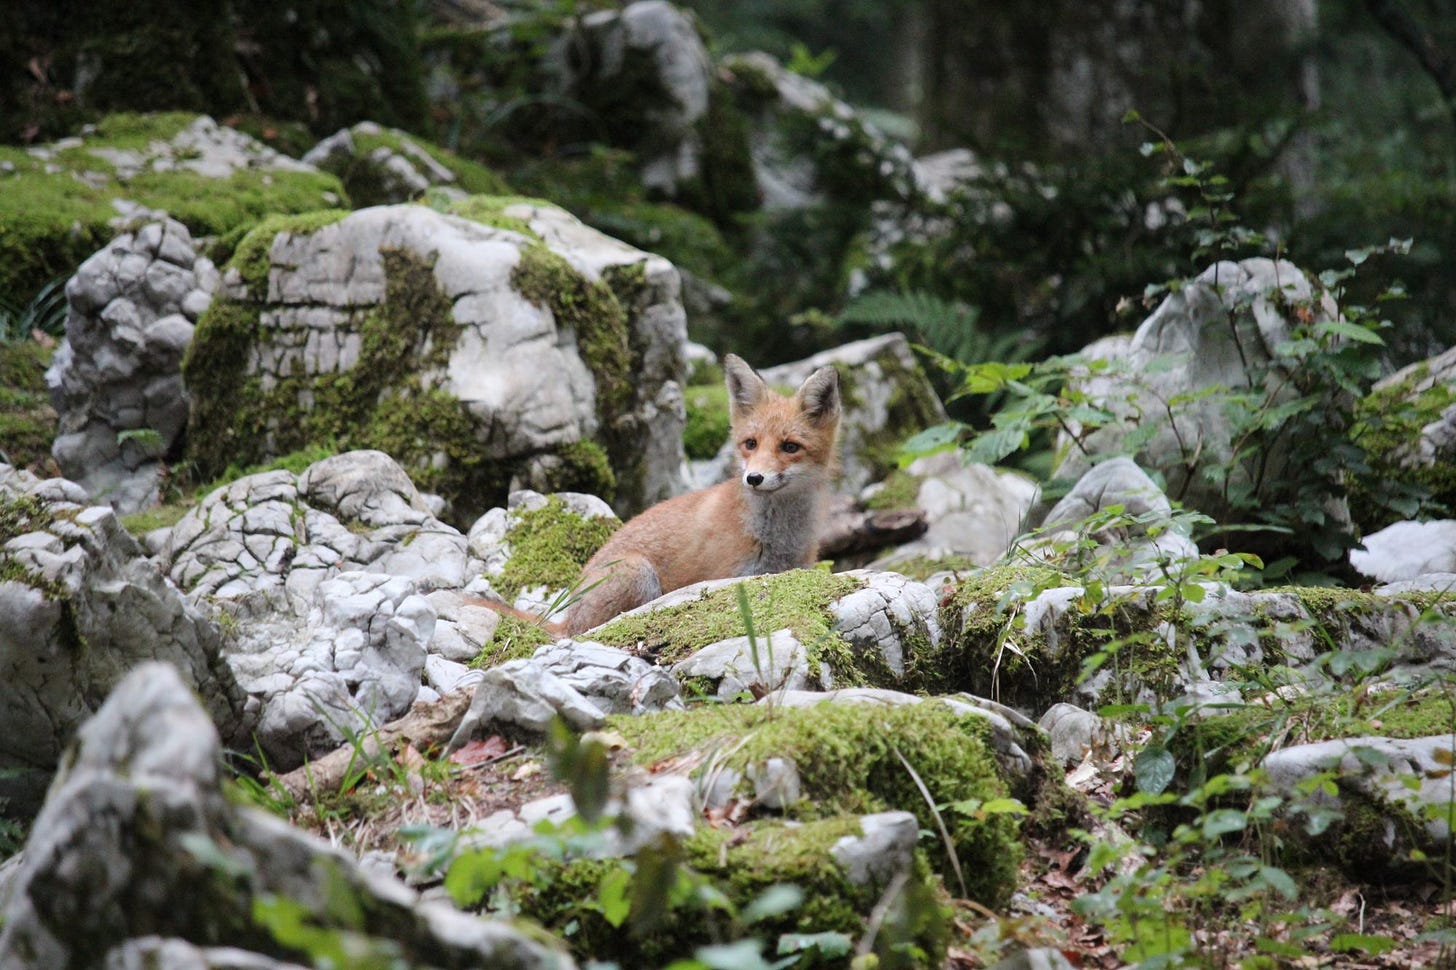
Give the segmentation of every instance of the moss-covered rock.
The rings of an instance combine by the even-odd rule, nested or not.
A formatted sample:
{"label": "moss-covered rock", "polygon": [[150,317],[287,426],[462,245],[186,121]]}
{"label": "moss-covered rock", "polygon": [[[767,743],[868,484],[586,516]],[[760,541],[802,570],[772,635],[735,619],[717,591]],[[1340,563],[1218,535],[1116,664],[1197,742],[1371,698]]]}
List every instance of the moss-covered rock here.
{"label": "moss-covered rock", "polygon": [[361,122],[322,141],[304,156],[304,160],[338,176],[356,206],[390,204],[414,200],[432,187],[446,187],[457,194],[501,196],[509,193],[504,181],[487,167],[397,129],[386,128],[372,122]]}
{"label": "moss-covered rock", "polygon": [[[1014,887],[1020,855],[1016,822],[1011,814],[977,814],[976,806],[1008,794],[989,747],[989,727],[982,717],[958,715],[945,705],[930,702],[887,708],[831,703],[804,708],[779,709],[769,705],[725,705],[630,718],[614,717],[608,723],[626,738],[634,760],[646,765],[691,751],[718,751],[714,764],[741,772],[772,757],[789,758],[797,768],[804,798],[788,810],[793,817],[810,820],[896,809],[915,813],[924,829],[936,830],[937,820],[915,780],[924,783],[949,834],[970,897],[993,907],[1005,901]],[[949,886],[955,880],[946,847],[935,842],[926,851]]]}
{"label": "moss-covered rock", "polygon": [[239,132],[219,126],[209,118],[186,114],[111,115],[81,137],[26,150],[0,146],[0,291],[23,300],[57,277],[67,276],[116,233],[115,223],[130,208],[164,209],[196,235],[218,235],[251,224],[267,214],[303,212],[340,205],[346,199],[339,179],[283,156]]}
{"label": "moss-covered rock", "polygon": [[[474,197],[454,203],[432,196],[431,203],[270,220],[235,242],[226,270],[225,290],[201,320],[183,372],[195,396],[188,451],[208,477],[232,463],[249,464],[324,441],[343,449],[374,447],[401,461],[421,487],[446,496],[460,525],[503,503],[511,486],[601,493],[628,512],[673,493],[682,461],[674,411],[663,387],[681,375],[682,312],[671,265],[583,228],[559,209],[526,200]],[[441,213],[435,203],[474,219]]]}
{"label": "moss-covered rock", "polygon": [[860,670],[848,642],[835,631],[830,604],[863,586],[857,578],[816,569],[803,569],[748,579],[703,593],[693,600],[621,617],[592,632],[592,640],[610,645],[647,649],[663,664],[682,660],[704,647],[748,633],[738,601],[740,588],[746,596],[755,634],[761,637],[786,628],[808,649],[811,669],[826,663],[840,686],[866,683],[865,671]]}
{"label": "moss-covered rock", "polygon": [[[487,553],[486,573],[494,589],[509,601],[528,589],[543,589],[554,592],[572,587],[577,581],[584,565],[622,523],[610,516],[583,514],[578,505],[569,506],[561,496],[553,495],[541,501],[534,497],[526,500],[517,492],[518,502],[501,517],[504,527],[494,540],[504,545],[503,562],[498,569],[492,568],[492,557]],[[488,533],[495,533],[491,522],[481,522],[472,532],[472,542],[478,545]]]}

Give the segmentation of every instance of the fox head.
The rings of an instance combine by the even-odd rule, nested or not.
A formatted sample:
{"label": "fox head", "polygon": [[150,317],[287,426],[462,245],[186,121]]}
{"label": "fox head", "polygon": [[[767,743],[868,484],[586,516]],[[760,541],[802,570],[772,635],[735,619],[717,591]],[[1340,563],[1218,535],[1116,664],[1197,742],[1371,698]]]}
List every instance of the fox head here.
{"label": "fox head", "polygon": [[831,367],[821,367],[808,377],[791,398],[772,391],[760,375],[736,355],[727,354],[724,363],[734,444],[741,464],[742,483],[755,494],[769,494],[785,489],[818,488],[829,480],[837,463],[836,441],[841,407],[837,372]]}

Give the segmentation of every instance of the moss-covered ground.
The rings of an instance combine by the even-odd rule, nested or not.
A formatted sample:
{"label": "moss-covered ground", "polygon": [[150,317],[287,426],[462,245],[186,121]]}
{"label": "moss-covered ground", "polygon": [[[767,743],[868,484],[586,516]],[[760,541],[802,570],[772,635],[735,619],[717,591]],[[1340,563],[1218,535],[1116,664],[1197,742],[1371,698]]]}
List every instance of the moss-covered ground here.
{"label": "moss-covered ground", "polygon": [[550,590],[570,588],[575,584],[584,565],[618,528],[621,523],[614,518],[603,517],[587,518],[570,511],[559,497],[552,496],[542,508],[511,512],[514,522],[507,536],[511,555],[501,575],[492,579],[492,586],[509,601],[514,599],[524,589],[543,586]]}
{"label": "moss-covered ground", "polygon": [[44,376],[54,349],[36,340],[24,337],[9,341],[0,340],[0,458],[15,467],[29,469],[40,474],[42,478],[49,477],[52,466],[50,448],[57,431],[57,416],[50,404]]}
{"label": "moss-covered ground", "polygon": [[778,630],[789,628],[808,651],[812,670],[826,663],[840,686],[863,684],[873,677],[843,638],[834,632],[830,604],[861,587],[860,579],[819,569],[801,569],[767,576],[744,579],[733,586],[708,592],[696,601],[619,618],[593,632],[593,639],[606,644],[647,650],[662,664],[677,662],[709,644],[748,634],[738,599],[740,588],[745,593],[755,635],[762,638]]}

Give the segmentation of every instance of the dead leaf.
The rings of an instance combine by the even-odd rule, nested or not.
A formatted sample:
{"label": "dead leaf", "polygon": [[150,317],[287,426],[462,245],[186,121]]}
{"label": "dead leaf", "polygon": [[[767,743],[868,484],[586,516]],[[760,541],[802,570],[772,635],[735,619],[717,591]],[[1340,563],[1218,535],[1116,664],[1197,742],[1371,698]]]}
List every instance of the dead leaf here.
{"label": "dead leaf", "polygon": [[467,766],[481,764],[502,757],[509,749],[509,745],[504,738],[498,735],[493,735],[484,739],[472,740],[450,755],[450,761],[458,765]]}
{"label": "dead leaf", "polygon": [[543,769],[541,763],[537,761],[527,761],[520,766],[511,776],[511,780],[516,781],[522,781],[533,777],[541,773]]}

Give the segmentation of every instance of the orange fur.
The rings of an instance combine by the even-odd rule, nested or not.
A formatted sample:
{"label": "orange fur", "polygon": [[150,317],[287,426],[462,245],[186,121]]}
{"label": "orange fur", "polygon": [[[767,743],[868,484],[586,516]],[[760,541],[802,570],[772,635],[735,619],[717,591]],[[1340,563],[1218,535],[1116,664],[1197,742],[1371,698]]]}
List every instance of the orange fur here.
{"label": "orange fur", "polygon": [[812,373],[792,398],[776,394],[742,359],[730,354],[724,360],[730,405],[732,433],[739,460],[738,474],[732,480],[658,503],[625,524],[583,567],[583,587],[590,587],[567,613],[566,631],[575,636],[666,592],[700,581],[773,572],[812,564],[816,559],[820,522],[836,462],[835,448],[840,410],[837,373],[827,366]]}

